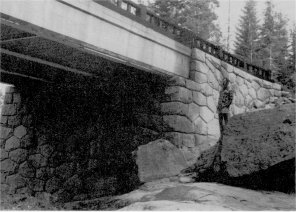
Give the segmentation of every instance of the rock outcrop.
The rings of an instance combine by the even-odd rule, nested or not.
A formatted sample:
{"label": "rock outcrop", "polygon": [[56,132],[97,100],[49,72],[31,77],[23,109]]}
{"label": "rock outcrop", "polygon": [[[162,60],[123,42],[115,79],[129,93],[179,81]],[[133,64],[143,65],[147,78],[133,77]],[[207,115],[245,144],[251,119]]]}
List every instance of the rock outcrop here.
{"label": "rock outcrop", "polygon": [[[189,172],[193,170],[197,173],[199,181],[216,181],[255,188],[268,189],[268,183],[273,184],[280,181],[283,182],[278,185],[270,185],[272,189],[277,189],[277,186],[283,191],[295,192],[295,104],[286,104],[272,109],[259,111],[233,116],[229,121],[223,134],[222,146],[220,154],[221,161],[219,165],[221,169],[214,169],[214,154],[217,154],[217,145],[201,154],[194,166],[184,171]],[[282,165],[286,169],[281,169]]]}
{"label": "rock outcrop", "polygon": [[158,210],[156,211],[165,210],[167,211],[172,210],[176,211],[179,210],[184,210],[196,211],[205,210],[209,211],[216,210],[289,210],[295,210],[295,201],[294,196],[276,192],[268,192],[256,191],[213,183],[195,183],[183,184],[161,180],[161,182],[155,182],[147,183],[137,190],[117,197],[117,204],[122,202],[126,203],[129,202],[126,207],[124,207],[120,210],[131,210],[135,211],[148,210]]}
{"label": "rock outcrop", "polygon": [[174,176],[179,174],[181,170],[187,167],[186,159],[185,159],[183,154],[181,150],[176,147],[168,141],[163,139],[159,139],[144,145],[139,146],[136,152],[135,151],[136,157],[136,161],[138,168],[138,175],[141,182],[148,182],[157,179]]}

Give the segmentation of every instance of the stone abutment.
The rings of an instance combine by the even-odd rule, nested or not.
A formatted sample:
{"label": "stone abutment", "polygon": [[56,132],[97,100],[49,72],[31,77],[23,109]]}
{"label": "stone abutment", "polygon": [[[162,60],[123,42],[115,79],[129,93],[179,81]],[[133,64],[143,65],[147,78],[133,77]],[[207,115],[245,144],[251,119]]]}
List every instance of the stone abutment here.
{"label": "stone abutment", "polygon": [[36,83],[33,87],[29,81],[21,81],[16,85],[1,84],[1,124],[0,128],[1,154],[1,192],[16,193],[28,193],[39,196],[44,192],[50,193],[62,201],[68,201],[113,194],[126,191],[137,185],[137,167],[134,160],[133,153],[138,146],[146,144],[156,139],[165,138],[181,150],[189,166],[193,164],[198,156],[217,142],[220,135],[217,107],[220,92],[223,79],[228,77],[235,92],[233,104],[231,106],[231,115],[247,112],[252,110],[254,106],[262,104],[272,98],[281,97],[280,86],[260,79],[221,61],[197,49],[193,49],[189,77],[167,76],[144,72],[127,67],[110,73],[103,87],[95,83],[81,87],[70,86],[61,84]]}

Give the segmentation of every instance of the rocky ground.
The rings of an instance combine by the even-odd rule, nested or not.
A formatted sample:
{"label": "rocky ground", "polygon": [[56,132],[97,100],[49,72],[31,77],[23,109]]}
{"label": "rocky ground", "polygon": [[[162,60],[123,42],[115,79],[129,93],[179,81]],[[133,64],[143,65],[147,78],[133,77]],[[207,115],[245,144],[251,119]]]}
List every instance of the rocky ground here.
{"label": "rocky ground", "polygon": [[192,211],[201,210],[296,210],[295,199],[295,195],[277,192],[257,191],[214,183],[183,183],[177,182],[171,179],[166,178],[161,180],[150,182],[143,185],[138,189],[126,194],[110,198],[92,200],[87,202],[77,202],[67,203],[64,207],[67,209],[72,209],[113,210],[130,210],[134,211],[149,210],[175,210],[188,210]]}
{"label": "rocky ground", "polygon": [[72,210],[130,210],[134,211],[149,210],[188,210],[192,211],[199,210],[268,210],[296,210],[295,198],[295,194],[287,194],[279,192],[263,191],[257,191],[236,187],[215,183],[207,183],[203,182],[195,183],[180,183],[173,179],[166,178],[161,180],[146,183],[136,190],[119,196],[111,197],[106,197],[84,201],[71,202],[64,204],[51,204],[48,198],[38,198],[21,196],[1,198],[1,210]]}

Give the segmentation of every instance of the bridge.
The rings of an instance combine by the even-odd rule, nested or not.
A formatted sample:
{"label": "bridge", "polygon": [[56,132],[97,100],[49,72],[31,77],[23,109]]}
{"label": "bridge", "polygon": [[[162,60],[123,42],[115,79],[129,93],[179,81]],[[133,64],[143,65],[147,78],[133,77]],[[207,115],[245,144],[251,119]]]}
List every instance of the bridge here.
{"label": "bridge", "polygon": [[[200,153],[216,143],[220,136],[217,106],[223,78],[229,79],[235,92],[234,100],[231,106],[231,115],[251,111],[254,104],[262,104],[272,98],[281,97],[281,87],[272,81],[271,72],[243,61],[222,49],[198,37],[191,32],[162,19],[141,5],[125,0],[110,1],[88,0],[46,0],[42,1],[3,1],[1,7],[1,133],[1,188],[12,193],[26,192],[28,188],[34,195],[43,192],[65,194],[71,200],[79,193],[79,189],[67,190],[68,186],[81,185],[82,173],[93,173],[85,180],[90,183],[83,189],[94,193],[105,189],[100,180],[104,179],[106,185],[118,177],[102,177],[116,175],[113,170],[105,170],[110,164],[106,158],[114,158],[114,170],[121,166],[118,154],[113,155],[109,152],[131,152],[139,146],[158,138],[166,138],[182,151],[189,167],[194,162]],[[104,170],[103,176],[93,170]],[[96,183],[101,186],[93,188]],[[112,137],[112,141],[104,142]]]}

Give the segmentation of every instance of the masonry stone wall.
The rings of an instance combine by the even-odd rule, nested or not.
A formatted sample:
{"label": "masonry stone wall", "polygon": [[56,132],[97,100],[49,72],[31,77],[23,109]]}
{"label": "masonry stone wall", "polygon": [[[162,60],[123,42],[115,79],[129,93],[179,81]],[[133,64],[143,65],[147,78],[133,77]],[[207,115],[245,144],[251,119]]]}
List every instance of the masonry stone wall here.
{"label": "masonry stone wall", "polygon": [[58,199],[65,201],[75,200],[112,194],[127,191],[137,184],[137,169],[132,153],[140,146],[148,143],[159,138],[165,138],[181,150],[189,166],[194,163],[199,155],[218,141],[220,134],[217,107],[222,82],[224,78],[228,78],[235,92],[233,104],[231,106],[231,115],[248,112],[273,98],[281,96],[280,86],[257,78],[217,59],[197,49],[193,49],[190,73],[189,79],[183,77],[158,75],[128,68],[110,71],[104,86],[97,86],[88,82],[81,88],[61,84],[51,85],[43,83],[33,85],[29,82],[21,82],[15,86],[11,85],[0,84],[0,108],[1,192],[18,193],[29,193],[35,195],[40,195],[44,192],[50,193]]}
{"label": "masonry stone wall", "polygon": [[193,49],[191,62],[189,79],[178,77],[172,77],[167,86],[165,92],[167,96],[166,101],[161,104],[161,108],[164,122],[171,130],[165,131],[164,136],[183,151],[189,165],[195,162],[200,153],[216,143],[220,136],[220,130],[217,109],[218,102],[223,80],[226,78],[230,80],[230,86],[234,91],[234,98],[230,108],[230,116],[251,111],[272,100],[281,96],[281,86],[258,78],[220,60],[198,49]]}
{"label": "masonry stone wall", "polygon": [[92,86],[80,89],[70,88],[66,85],[49,85],[41,83],[37,86],[30,87],[30,83],[21,82],[22,88],[13,85],[7,86],[1,85],[1,147],[1,192],[16,193],[28,193],[36,196],[41,195],[45,192],[52,194],[58,201],[66,201],[91,198],[131,190],[137,183],[137,172],[132,153],[139,145],[145,144],[161,137],[163,128],[161,113],[159,109],[161,100],[163,96],[164,85],[156,76],[146,73],[142,74],[120,70],[117,74],[113,74],[108,88],[96,88]]}
{"label": "masonry stone wall", "polygon": [[32,132],[33,130],[31,126],[32,122],[32,116],[28,111],[26,105],[21,100],[21,94],[14,86],[6,84],[0,84],[0,115],[1,113],[0,121],[1,125],[0,130],[0,147],[1,167],[0,165],[1,173],[1,190],[7,190],[10,192],[27,192],[26,181],[27,173],[24,173],[28,164],[27,161],[30,154],[31,154],[30,149],[33,145],[32,140]]}

